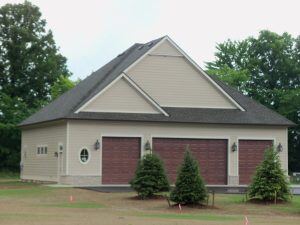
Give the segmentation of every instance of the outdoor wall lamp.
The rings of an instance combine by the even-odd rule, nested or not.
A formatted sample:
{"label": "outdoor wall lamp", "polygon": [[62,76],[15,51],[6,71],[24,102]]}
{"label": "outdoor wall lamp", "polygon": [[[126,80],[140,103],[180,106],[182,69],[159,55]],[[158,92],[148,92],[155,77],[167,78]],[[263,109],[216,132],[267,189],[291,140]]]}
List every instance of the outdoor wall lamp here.
{"label": "outdoor wall lamp", "polygon": [[283,150],[283,147],[281,143],[279,143],[277,147],[277,151],[280,152],[284,151]]}
{"label": "outdoor wall lamp", "polygon": [[97,139],[94,145],[94,149],[97,150],[101,149],[100,148],[100,143],[98,139]]}
{"label": "outdoor wall lamp", "polygon": [[147,141],[144,146],[144,148],[147,152],[147,150],[151,150],[151,146],[149,141]]}
{"label": "outdoor wall lamp", "polygon": [[237,151],[237,146],[235,142],[234,142],[231,148],[232,152],[233,152]]}

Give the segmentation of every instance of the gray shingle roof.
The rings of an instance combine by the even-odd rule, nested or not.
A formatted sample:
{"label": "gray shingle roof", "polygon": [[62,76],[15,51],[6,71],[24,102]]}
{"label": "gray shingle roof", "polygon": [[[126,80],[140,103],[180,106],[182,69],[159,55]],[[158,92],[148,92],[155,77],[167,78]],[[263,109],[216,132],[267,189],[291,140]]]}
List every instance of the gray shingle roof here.
{"label": "gray shingle roof", "polygon": [[86,112],[74,113],[76,110],[109,84],[117,77],[128,67],[143,55],[151,48],[157,44],[163,37],[144,44],[135,44],[98,70],[86,78],[73,88],[34,114],[23,121],[19,126],[25,126],[38,123],[63,119],[78,119],[101,120],[136,121],[161,122],[177,122],[196,123],[219,124],[237,124],[260,125],[270,125],[293,126],[294,123],[275,112],[256,102],[250,98],[245,96],[236,90],[228,86],[219,80],[214,76],[210,76],[220,87],[247,111],[241,111],[237,109],[211,109],[189,108],[180,108],[168,107],[162,108],[171,116],[167,117],[162,114],[148,114],[126,113],[108,113]]}

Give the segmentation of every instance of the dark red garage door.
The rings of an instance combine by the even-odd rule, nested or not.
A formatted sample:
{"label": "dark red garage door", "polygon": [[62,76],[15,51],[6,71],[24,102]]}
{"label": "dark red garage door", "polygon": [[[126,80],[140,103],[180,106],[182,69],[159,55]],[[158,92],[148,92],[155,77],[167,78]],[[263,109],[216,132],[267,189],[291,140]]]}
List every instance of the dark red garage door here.
{"label": "dark red garage door", "polygon": [[239,147],[238,151],[239,157],[239,184],[249,184],[257,166],[262,162],[264,154],[265,149],[270,146],[274,143],[270,140],[239,140]]}
{"label": "dark red garage door", "polygon": [[175,182],[176,178],[177,171],[183,160],[183,157],[186,146],[189,145],[192,152],[199,162],[200,168],[201,173],[203,177],[207,184],[227,184],[227,140],[203,139],[192,139],[158,138],[153,138],[153,151],[159,155],[164,162],[167,173],[170,180],[173,184]]}
{"label": "dark red garage door", "polygon": [[141,147],[140,138],[124,137],[103,137],[102,158],[102,184],[127,184],[133,178],[137,163],[140,157],[140,153]]}

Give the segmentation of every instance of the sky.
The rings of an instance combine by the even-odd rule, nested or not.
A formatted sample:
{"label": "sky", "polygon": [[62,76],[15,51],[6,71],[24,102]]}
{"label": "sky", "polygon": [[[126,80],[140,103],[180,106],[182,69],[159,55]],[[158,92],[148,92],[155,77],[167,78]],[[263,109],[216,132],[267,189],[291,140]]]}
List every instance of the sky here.
{"label": "sky", "polygon": [[[169,36],[190,56],[202,67],[205,68],[205,62],[214,60],[214,53],[216,49],[216,44],[226,41],[227,39],[240,40],[250,36],[257,36],[260,30],[267,29],[281,34],[286,31],[296,37],[300,34],[300,0],[193,0],[83,0],[31,0],[32,3],[40,7],[43,19],[47,20],[47,28],[52,30],[56,44],[60,47],[60,51],[68,60],[68,68],[73,74],[71,79],[75,80],[79,78],[83,79],[135,43],[143,43],[165,35]],[[20,3],[24,0],[0,0],[0,6],[9,3]]]}

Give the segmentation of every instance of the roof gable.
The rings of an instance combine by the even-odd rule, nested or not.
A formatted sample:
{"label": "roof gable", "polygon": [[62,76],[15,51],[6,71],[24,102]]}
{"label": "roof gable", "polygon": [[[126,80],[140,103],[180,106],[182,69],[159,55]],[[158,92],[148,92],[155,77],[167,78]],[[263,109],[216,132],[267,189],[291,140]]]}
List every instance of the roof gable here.
{"label": "roof gable", "polygon": [[130,113],[148,113],[152,114],[162,113],[160,108],[156,105],[149,99],[147,95],[140,90],[124,75],[120,76],[104,89],[92,98],[92,99],[80,108],[77,112],[107,112]]}
{"label": "roof gable", "polygon": [[238,109],[238,104],[232,100],[218,88],[219,86],[214,83],[209,79],[200,71],[171,43],[169,39],[166,38],[153,48],[152,51],[145,56],[137,63],[129,69],[125,70],[127,75],[137,83],[140,87],[157,101],[162,107],[176,107],[199,108],[213,108],[234,109]]}

